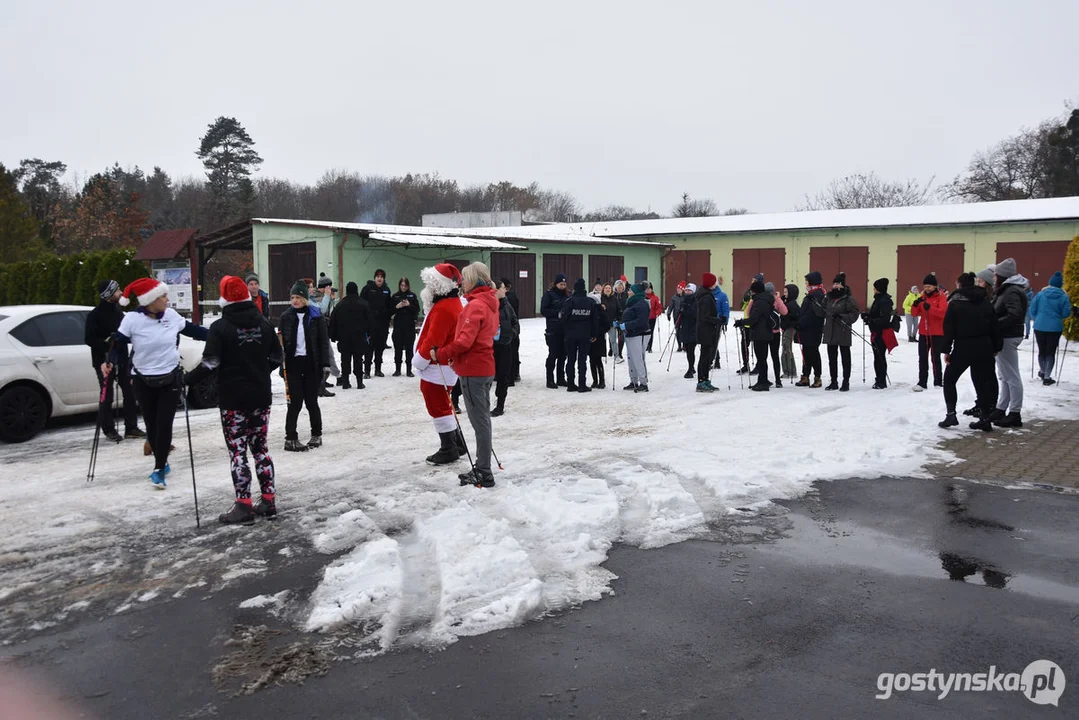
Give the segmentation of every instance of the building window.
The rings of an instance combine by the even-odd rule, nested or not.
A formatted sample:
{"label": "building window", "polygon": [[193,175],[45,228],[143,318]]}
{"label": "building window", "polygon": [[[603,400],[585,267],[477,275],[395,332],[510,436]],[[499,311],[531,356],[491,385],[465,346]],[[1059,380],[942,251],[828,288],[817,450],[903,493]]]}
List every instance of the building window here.
{"label": "building window", "polygon": [[634,283],[638,284],[646,280],[647,280],[648,270],[649,268],[645,267],[638,266],[634,268]]}

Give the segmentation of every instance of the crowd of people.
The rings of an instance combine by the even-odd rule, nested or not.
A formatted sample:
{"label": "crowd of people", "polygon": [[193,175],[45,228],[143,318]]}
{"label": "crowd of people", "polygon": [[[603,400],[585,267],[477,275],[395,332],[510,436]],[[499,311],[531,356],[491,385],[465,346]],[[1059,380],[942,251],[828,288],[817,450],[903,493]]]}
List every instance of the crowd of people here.
{"label": "crowd of people", "polygon": [[[112,280],[98,286],[101,302],[90,314],[85,335],[102,388],[98,424],[107,439],[120,441],[110,410],[115,386],[124,395],[125,438],[144,438],[155,463],[149,478],[155,488],[167,487],[174,415],[185,388],[214,374],[236,498],[220,522],[240,525],[277,516],[274,470],[268,440],[272,372],[280,372],[286,389],[285,451],[304,451],[322,446],[321,397],[333,397],[331,375],[339,390],[366,388],[364,381],[383,377],[383,354],[393,342],[395,376],[419,377],[419,389],[439,440],[439,448],[425,460],[432,465],[448,465],[468,457],[470,469],[458,475],[461,486],[493,487],[491,418],[505,413],[508,389],[520,380],[520,308],[508,278],[493,282],[487,267],[477,261],[460,270],[448,262],[423,269],[419,297],[404,277],[392,293],[380,268],[362,290],[350,281],[340,301],[328,278],[296,281],[275,329],[270,320],[269,299],[255,275],[220,280],[222,316],[207,329],[187,321],[168,306],[168,287],[153,278],[138,279],[123,290]],[[605,359],[627,364],[629,380],[623,391],[649,392],[647,354],[652,352],[657,319],[665,313],[675,328],[663,349],[686,356],[685,378],[696,380],[696,392],[715,392],[710,373],[721,366],[720,346],[731,324],[738,331],[739,373],[757,377],[749,389],[760,392],[782,387],[785,379],[802,388],[850,391],[851,347],[856,337],[873,350],[875,390],[889,387],[887,354],[897,346],[904,320],[896,312],[886,277],[876,280],[869,310],[861,313],[842,272],[826,287],[820,271],[805,274],[804,291],[793,283],[778,289],[759,273],[742,296],[742,317],[730,324],[731,304],[716,275],[704,272],[699,286],[684,282],[665,306],[647,282],[594,283],[590,293],[580,277],[569,291],[566,275],[557,275],[541,300],[547,349],[546,387],[580,393],[607,387]],[[949,293],[931,273],[905,297],[907,340],[918,343],[917,391],[927,390],[931,369],[934,385],[942,388],[947,413],[940,427],[957,426],[957,382],[969,368],[976,395],[971,429],[1022,428],[1023,385],[1017,353],[1029,318],[1036,338],[1041,381],[1050,386],[1064,320],[1079,312],[1064,291],[1060,271],[1030,302],[1029,283],[1010,258],[976,273],[962,273]],[[180,366],[178,334],[206,341],[200,364],[185,376]],[[461,431],[459,398],[476,435],[474,454]],[[305,443],[298,438],[299,415],[306,408],[311,438]],[[259,485],[258,503],[252,499],[248,449]],[[828,385],[824,385],[820,345],[826,346]],[[136,312],[123,313],[119,307],[137,301]],[[141,409],[147,432],[139,430],[137,407]],[[860,318],[869,338],[854,328]],[[497,406],[489,406],[492,386]],[[331,343],[341,356],[340,370]]]}

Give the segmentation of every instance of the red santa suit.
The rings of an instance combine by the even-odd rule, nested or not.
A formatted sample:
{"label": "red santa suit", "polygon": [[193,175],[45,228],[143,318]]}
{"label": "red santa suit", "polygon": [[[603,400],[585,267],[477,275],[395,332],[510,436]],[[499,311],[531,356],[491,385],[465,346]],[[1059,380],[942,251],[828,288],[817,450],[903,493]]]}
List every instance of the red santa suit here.
{"label": "red santa suit", "polygon": [[449,393],[459,378],[450,365],[434,363],[430,358],[432,349],[450,345],[455,337],[457,320],[463,308],[464,300],[453,293],[462,281],[460,271],[453,265],[444,263],[421,270],[421,276],[424,286],[421,296],[425,312],[425,317],[417,340],[412,365],[419,375],[421,392],[437,433],[454,432],[456,425]]}

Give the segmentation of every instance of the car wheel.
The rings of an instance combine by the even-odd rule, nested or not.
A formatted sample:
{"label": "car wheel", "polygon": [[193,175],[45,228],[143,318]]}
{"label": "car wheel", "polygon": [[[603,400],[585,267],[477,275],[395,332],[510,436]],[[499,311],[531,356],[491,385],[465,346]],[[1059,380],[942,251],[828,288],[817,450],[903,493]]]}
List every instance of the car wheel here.
{"label": "car wheel", "polygon": [[15,386],[7,389],[0,393],[0,439],[14,443],[24,442],[34,437],[43,429],[48,418],[48,411],[46,401],[39,392],[29,386]]}
{"label": "car wheel", "polygon": [[212,375],[203,379],[192,387],[188,389],[188,398],[192,407],[199,408],[207,408],[216,407],[218,400],[216,378]]}

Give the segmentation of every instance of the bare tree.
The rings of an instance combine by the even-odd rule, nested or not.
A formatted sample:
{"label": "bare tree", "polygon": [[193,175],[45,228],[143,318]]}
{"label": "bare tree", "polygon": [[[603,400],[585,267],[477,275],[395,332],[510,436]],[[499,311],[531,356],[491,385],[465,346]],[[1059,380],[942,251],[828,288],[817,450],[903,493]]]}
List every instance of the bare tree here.
{"label": "bare tree", "polygon": [[748,209],[744,208],[728,208],[727,210],[723,211],[722,216],[734,216],[745,215],[750,214]]}
{"label": "bare tree", "polygon": [[526,211],[524,219],[531,222],[575,222],[580,218],[581,207],[578,201],[567,192],[542,190],[538,194],[539,206]]}
{"label": "bare tree", "polygon": [[965,174],[957,177],[942,188],[942,193],[946,198],[971,202],[1039,198],[1048,196],[1048,178],[1051,171],[1053,155],[1048,139],[1054,124],[1048,120],[1033,129],[1025,129],[1018,134],[1002,141],[988,150],[976,153],[970,162]]}
{"label": "bare tree", "polygon": [[797,210],[813,210],[899,207],[931,204],[935,196],[932,178],[925,184],[913,179],[898,181],[887,181],[880,179],[875,173],[850,175],[832,181],[827,188],[812,198],[805,196],[805,203]]}
{"label": "bare tree", "polygon": [[672,213],[674,217],[703,217],[716,216],[720,214],[718,207],[713,199],[692,199],[688,192],[683,192],[681,202],[674,207]]}
{"label": "bare tree", "polygon": [[641,211],[627,206],[613,205],[609,205],[592,211],[584,215],[581,219],[582,222],[618,221],[627,220],[659,219],[660,215],[651,211]]}

